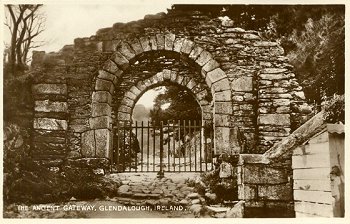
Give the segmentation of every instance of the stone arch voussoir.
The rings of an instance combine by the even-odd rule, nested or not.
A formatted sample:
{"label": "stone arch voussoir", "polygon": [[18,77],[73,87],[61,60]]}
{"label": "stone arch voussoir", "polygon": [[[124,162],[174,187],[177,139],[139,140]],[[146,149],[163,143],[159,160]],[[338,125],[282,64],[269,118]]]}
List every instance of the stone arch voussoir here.
{"label": "stone arch voussoir", "polygon": [[[188,58],[198,65],[200,73],[205,80],[210,89],[213,98],[214,104],[220,105],[219,108],[215,105],[213,110],[210,103],[201,98],[201,84],[195,83],[195,80],[178,75],[175,71],[164,71],[160,74],[157,74],[151,78],[137,83],[127,92],[117,113],[117,119],[125,121],[131,120],[131,113],[136,97],[149,89],[153,86],[165,81],[176,83],[187,88],[193,92],[196,98],[200,99],[200,104],[203,105],[203,119],[213,119],[215,124],[215,140],[222,142],[221,146],[225,148],[229,148],[229,130],[228,125],[229,115],[232,109],[230,82],[225,72],[220,68],[220,64],[216,61],[210,53],[193,41],[183,37],[179,37],[172,33],[161,33],[150,36],[143,36],[130,40],[120,42],[117,46],[115,51],[100,71],[96,79],[94,90],[92,97],[93,106],[89,123],[91,130],[105,130],[100,133],[111,130],[112,118],[111,105],[116,83],[137,56],[145,52],[163,50],[176,52]],[[110,148],[112,143],[109,136],[107,140],[99,144],[107,146],[105,150]],[[104,155],[108,155],[109,152],[101,153],[95,154]],[[224,103],[224,111],[222,105],[216,103]],[[90,134],[91,131],[85,134]],[[220,149],[217,151],[224,151]]]}

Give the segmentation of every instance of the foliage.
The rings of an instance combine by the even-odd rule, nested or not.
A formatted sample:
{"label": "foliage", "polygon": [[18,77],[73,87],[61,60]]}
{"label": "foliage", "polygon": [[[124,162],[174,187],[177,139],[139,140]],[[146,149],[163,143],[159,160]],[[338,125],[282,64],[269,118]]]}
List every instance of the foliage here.
{"label": "foliage", "polygon": [[[155,101],[154,108],[150,112],[150,116],[153,122],[158,126],[162,120],[165,124],[169,121],[173,120],[178,121],[178,120],[183,121],[183,120],[188,121],[201,120],[201,110],[198,104],[192,94],[187,90],[177,86],[168,86],[164,93],[160,94],[155,98],[154,103]],[[166,103],[170,103],[170,106],[165,109],[160,108]]]}
{"label": "foliage", "polygon": [[311,102],[315,102],[320,105],[324,97],[335,94],[344,94],[345,58],[345,9],[344,5],[223,5],[173,5],[172,9],[183,11],[184,13],[198,11],[212,18],[227,17],[231,19],[236,27],[240,27],[249,30],[257,30],[264,37],[281,43],[290,62],[295,68],[297,79],[304,89],[307,99]]}
{"label": "foliage", "polygon": [[[229,200],[238,200],[238,189],[236,172],[233,172],[233,176],[229,178],[220,178],[219,174],[220,172],[219,167],[222,162],[219,158],[214,170],[201,174],[201,182],[204,184],[200,184],[195,185],[198,192],[203,192],[203,187],[207,191],[215,193],[217,197],[216,202],[221,202]],[[237,156],[233,155],[227,155],[227,158],[224,160],[229,163],[234,167],[237,165]]]}
{"label": "foliage", "polygon": [[4,204],[15,203],[45,203],[69,200],[72,196],[78,199],[88,199],[99,198],[107,195],[112,196],[117,194],[118,183],[107,181],[102,177],[94,174],[92,170],[88,169],[67,169],[57,172],[50,171],[47,167],[40,165],[31,159],[29,154],[30,146],[30,140],[28,130],[13,123],[6,123],[4,130]]}
{"label": "foliage", "polygon": [[340,94],[344,93],[344,77],[345,72],[344,67],[344,63],[345,59],[344,54],[345,44],[344,17],[336,15],[326,14],[316,21],[309,19],[305,25],[305,30],[298,34],[294,32],[288,37],[296,45],[295,49],[291,50],[287,56],[295,68],[297,77],[301,82],[307,97],[310,101],[316,101],[319,105],[324,97],[331,96],[335,93]]}
{"label": "foliage", "polygon": [[336,123],[340,122],[344,124],[345,124],[345,99],[344,95],[335,95],[331,98],[329,98],[325,101],[324,108],[325,111],[323,119],[328,123]]}

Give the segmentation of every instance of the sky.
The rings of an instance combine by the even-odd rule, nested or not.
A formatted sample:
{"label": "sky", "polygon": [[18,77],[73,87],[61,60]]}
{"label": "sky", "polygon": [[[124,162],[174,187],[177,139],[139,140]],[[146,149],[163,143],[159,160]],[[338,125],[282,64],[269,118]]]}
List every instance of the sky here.
{"label": "sky", "polygon": [[[42,10],[46,15],[46,30],[36,39],[45,43],[42,47],[35,49],[45,51],[47,52],[58,51],[65,45],[74,43],[74,38],[85,37],[89,37],[95,34],[97,30],[107,27],[112,27],[113,24],[119,22],[128,22],[143,19],[146,14],[155,14],[161,12],[167,12],[167,9],[171,8],[171,3],[168,1],[154,1],[154,4],[145,1],[139,0],[133,2],[125,1],[125,3],[122,1],[111,2],[106,4],[96,4],[96,2],[92,4],[81,4],[70,2],[69,3],[65,2],[53,1],[56,3],[44,4]],[[158,91],[150,90],[143,95],[138,102],[148,107],[153,107],[153,100],[159,93]],[[5,42],[9,42],[10,36],[5,28]]]}

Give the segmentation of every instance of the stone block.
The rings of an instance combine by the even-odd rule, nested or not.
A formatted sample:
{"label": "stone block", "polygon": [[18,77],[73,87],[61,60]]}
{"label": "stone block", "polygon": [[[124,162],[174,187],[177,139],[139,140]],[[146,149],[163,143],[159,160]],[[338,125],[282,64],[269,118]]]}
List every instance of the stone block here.
{"label": "stone block", "polygon": [[177,72],[175,71],[171,71],[171,78],[170,76],[171,81],[175,82],[177,78]]}
{"label": "stone block", "polygon": [[118,51],[129,61],[135,57],[135,53],[131,47],[130,47],[128,43],[124,42],[123,42],[118,46],[117,47],[117,51]]}
{"label": "stone block", "polygon": [[293,191],[290,184],[283,184],[281,185],[266,185],[258,186],[258,194],[259,198],[262,198],[270,200],[284,200],[288,201],[289,200],[293,200]]}
{"label": "stone block", "polygon": [[113,56],[113,60],[118,66],[120,68],[124,70],[126,70],[129,66],[129,60],[124,57],[120,52],[116,51]]}
{"label": "stone block", "polygon": [[206,73],[218,68],[219,68],[220,65],[219,64],[216,60],[212,59],[211,59],[203,66],[202,71],[206,72]]}
{"label": "stone block", "polygon": [[194,42],[187,39],[186,38],[183,42],[180,52],[181,52],[188,55],[192,50],[194,46]]}
{"label": "stone block", "polygon": [[147,87],[143,81],[139,81],[136,85],[137,88],[142,92],[147,89]]}
{"label": "stone block", "polygon": [[250,164],[248,165],[244,165],[242,168],[242,182],[245,184],[275,184],[288,183],[288,171],[284,169],[280,168],[281,169],[270,167],[266,166],[268,165],[256,164]]}
{"label": "stone block", "polygon": [[32,90],[33,94],[49,94],[66,95],[67,93],[67,85],[65,84],[36,84],[32,86]]}
{"label": "stone block", "polygon": [[110,130],[106,129],[97,129],[99,130],[95,130],[96,152],[96,157],[104,157],[109,158],[111,147],[112,149],[112,134]]}
{"label": "stone block", "polygon": [[257,186],[253,185],[238,185],[238,199],[243,200],[252,200],[257,199]]}
{"label": "stone block", "polygon": [[215,108],[215,114],[232,114],[233,110],[232,112],[232,103],[230,102],[215,102],[214,106]]}
{"label": "stone block", "polygon": [[131,92],[135,95],[137,96],[140,95],[141,91],[136,87],[134,86],[130,89],[130,93]]}
{"label": "stone block", "polygon": [[223,69],[218,68],[214,70],[207,73],[206,78],[206,83],[207,83],[209,87],[214,83],[219,81],[220,80],[224,79],[226,76],[225,72],[223,71],[221,70]]}
{"label": "stone block", "polygon": [[271,125],[286,126],[290,126],[290,115],[288,114],[260,114],[258,118],[258,124],[261,125]]}
{"label": "stone block", "polygon": [[287,93],[259,93],[259,98],[262,99],[270,99],[268,100],[277,99],[291,99],[293,98],[291,94]]}
{"label": "stone block", "polygon": [[109,104],[105,103],[92,103],[92,107],[91,109],[92,113],[92,117],[107,116],[111,116],[112,110],[111,106]]}
{"label": "stone block", "polygon": [[238,33],[245,33],[246,32],[243,28],[237,27],[233,27],[235,28],[228,28],[224,31],[226,32],[229,33],[227,32]]}
{"label": "stone block", "polygon": [[151,48],[150,43],[148,37],[140,37],[140,38],[139,40],[144,52],[151,51]]}
{"label": "stone block", "polygon": [[67,102],[55,102],[47,100],[43,100],[45,101],[35,101],[35,105],[34,110],[38,112],[65,112],[65,114],[68,110],[68,107]]}
{"label": "stone block", "polygon": [[224,153],[226,153],[231,154],[230,139],[230,129],[227,127],[216,127],[215,130],[215,143],[214,141],[215,147],[215,154],[218,155]]}
{"label": "stone block", "polygon": [[216,114],[214,115],[215,121],[215,126],[225,127],[229,127],[230,125],[230,119],[229,115],[225,114]]}
{"label": "stone block", "polygon": [[175,34],[173,34],[169,33],[169,34],[164,35],[165,41],[165,50],[169,50],[171,51],[173,50],[173,46],[176,36],[175,38]]}
{"label": "stone block", "polygon": [[98,78],[112,82],[114,84],[116,84],[117,80],[117,77],[115,75],[103,70],[99,70],[99,73]]}
{"label": "stone block", "polygon": [[228,80],[229,79],[223,78],[225,79],[221,79],[221,80],[214,83],[212,85],[211,89],[215,91],[213,92],[218,92],[228,90],[230,90],[230,86]]}
{"label": "stone block", "polygon": [[131,113],[132,111],[133,110],[129,107],[124,105],[121,105],[118,109],[118,111],[125,113]]}
{"label": "stone block", "polygon": [[253,43],[253,46],[258,47],[273,47],[278,46],[278,43],[277,42],[261,41],[257,41]]}
{"label": "stone block", "polygon": [[230,90],[226,90],[226,91],[219,92],[215,92],[214,95],[215,102],[230,102],[231,100],[231,92]]}
{"label": "stone block", "polygon": [[260,40],[261,38],[257,35],[250,33],[247,33],[243,34],[243,39],[254,40]]}
{"label": "stone block", "polygon": [[189,55],[189,58],[193,59],[191,60],[196,60],[199,55],[201,54],[204,49],[198,46],[195,46],[192,50]]}
{"label": "stone block", "polygon": [[187,85],[186,85],[188,89],[192,90],[196,85],[195,81],[192,79],[191,78],[190,83],[189,81]]}
{"label": "stone block", "polygon": [[163,34],[156,34],[157,45],[157,49],[160,50],[164,50],[165,48],[165,38]]}
{"label": "stone block", "polygon": [[143,49],[138,39],[135,39],[133,40],[129,43],[132,49],[135,53],[137,55],[141,54],[142,52],[143,54]]}
{"label": "stone block", "polygon": [[111,129],[112,127],[112,120],[110,116],[101,116],[99,117],[90,118],[89,120],[89,124],[91,129],[104,129],[106,128]]}
{"label": "stone block", "polygon": [[114,84],[112,82],[102,79],[97,78],[96,81],[95,90],[98,91],[107,91],[112,94],[114,91]]}
{"label": "stone block", "polygon": [[301,100],[305,100],[305,96],[304,92],[300,91],[298,92],[294,92],[292,95],[296,97],[297,99]]}
{"label": "stone block", "polygon": [[164,80],[170,80],[171,75],[171,71],[167,69],[165,69],[164,68],[163,73]]}
{"label": "stone block", "polygon": [[258,75],[260,76],[260,78],[264,80],[278,80],[289,79],[293,77],[290,72],[290,74],[279,73],[275,73],[269,74],[262,73]]}
{"label": "stone block", "polygon": [[204,50],[204,52],[203,50],[199,56],[196,61],[198,65],[203,66],[212,59],[212,55],[209,52]]}
{"label": "stone block", "polygon": [[111,60],[107,60],[103,67],[104,70],[111,73],[115,74],[116,77],[120,77],[120,75],[121,75],[123,71],[119,69],[116,63]]}
{"label": "stone block", "polygon": [[288,71],[287,69],[283,68],[265,68],[260,72],[262,73],[275,74],[280,73],[284,73]]}
{"label": "stone block", "polygon": [[81,148],[81,153],[83,156],[84,157],[91,157],[95,156],[95,152],[96,144],[94,130],[92,130],[82,133]]}
{"label": "stone block", "polygon": [[137,97],[135,94],[130,91],[129,91],[125,93],[124,96],[125,97],[126,97],[132,100],[135,100]]}
{"label": "stone block", "polygon": [[118,112],[117,119],[120,121],[130,121],[131,119],[131,118],[130,114],[126,113]]}
{"label": "stone block", "polygon": [[104,91],[96,91],[92,93],[92,102],[95,103],[93,102],[100,103],[106,103],[110,105],[111,105],[112,101],[112,96],[110,92]]}
{"label": "stone block", "polygon": [[67,130],[67,122],[66,120],[62,120],[51,118],[34,118],[34,125],[33,123],[34,129],[54,130]]}
{"label": "stone block", "polygon": [[150,47],[151,45],[151,50],[157,50],[157,40],[155,36],[150,36],[149,39]]}
{"label": "stone block", "polygon": [[234,79],[231,84],[233,92],[234,91],[238,91],[249,92],[253,91],[253,78],[251,77],[239,77],[241,78]]}
{"label": "stone block", "polygon": [[163,72],[159,72],[153,77],[159,82],[163,82],[164,81]]}

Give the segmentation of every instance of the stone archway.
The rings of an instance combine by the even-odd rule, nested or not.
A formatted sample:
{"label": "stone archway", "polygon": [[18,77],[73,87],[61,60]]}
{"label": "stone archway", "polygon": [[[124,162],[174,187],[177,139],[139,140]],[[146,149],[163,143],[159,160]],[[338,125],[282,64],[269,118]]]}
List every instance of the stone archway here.
{"label": "stone archway", "polygon": [[[156,51],[171,51],[179,53],[182,57],[186,57],[194,63],[198,68],[199,72],[210,89],[213,97],[214,106],[213,113],[215,142],[214,147],[216,154],[223,152],[228,152],[232,153],[232,145],[230,141],[230,116],[232,113],[231,90],[229,79],[224,71],[220,68],[220,64],[216,61],[210,53],[192,41],[182,37],[178,37],[174,34],[169,33],[167,34],[158,34],[151,36],[136,38],[130,41],[120,43],[115,46],[116,50],[100,71],[96,79],[92,100],[91,117],[89,120],[90,130],[82,134],[82,154],[87,157],[105,157],[110,158],[112,146],[112,96],[119,80],[123,73],[131,64],[135,62],[135,57],[145,52]],[[239,153],[236,147],[233,153]]]}
{"label": "stone archway", "polygon": [[164,69],[164,70],[147,79],[140,81],[135,85],[128,90],[124,95],[120,105],[117,111],[117,120],[123,122],[132,120],[132,112],[135,105],[139,98],[147,91],[157,86],[165,85],[170,84],[174,84],[183,87],[191,92],[201,109],[202,113],[202,119],[206,121],[213,121],[213,113],[212,102],[207,101],[208,95],[211,93],[202,88],[200,84],[195,81],[195,79],[187,79],[175,71]]}

